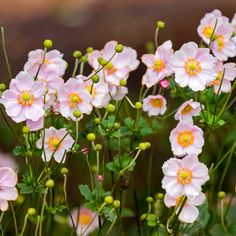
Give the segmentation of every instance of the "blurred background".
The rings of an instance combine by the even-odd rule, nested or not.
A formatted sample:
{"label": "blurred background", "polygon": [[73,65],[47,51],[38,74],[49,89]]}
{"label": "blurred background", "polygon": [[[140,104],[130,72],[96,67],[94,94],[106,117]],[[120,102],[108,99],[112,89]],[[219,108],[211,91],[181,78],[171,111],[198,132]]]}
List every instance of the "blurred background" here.
{"label": "blurred background", "polygon": [[[73,68],[74,61],[72,55],[73,51],[78,49],[84,52],[89,45],[96,49],[101,49],[107,41],[116,40],[123,44],[136,49],[138,53],[139,57],[146,52],[145,47],[146,42],[154,39],[155,26],[157,20],[162,20],[166,22],[166,28],[159,34],[159,43],[169,39],[173,42],[174,49],[178,49],[182,44],[188,41],[200,41],[196,30],[201,18],[207,13],[215,9],[221,10],[223,14],[231,19],[236,11],[236,4],[235,0],[145,0],[127,0],[123,1],[101,0],[10,0],[0,0],[0,23],[5,29],[6,44],[9,58],[14,76],[22,69],[27,59],[27,55],[30,50],[41,48],[43,40],[47,38],[52,39],[54,43],[54,47],[64,53],[64,59],[72,66],[69,66],[65,79],[70,75]],[[156,138],[158,153],[153,162],[153,181],[152,192],[157,191],[161,180],[161,165],[165,159],[170,157],[171,153],[170,146],[168,140],[170,129],[177,124],[175,123],[164,129]],[[14,147],[15,141],[7,127],[0,118],[0,151],[8,152]],[[146,68],[141,63],[138,70],[132,73],[128,83],[131,94],[140,83]],[[227,126],[225,132],[218,132],[217,139],[212,140],[209,144],[208,155],[215,155],[217,151],[215,147],[220,145],[228,128]],[[7,71],[4,63],[2,51],[0,49],[0,82],[7,83]],[[138,191],[144,191],[143,198],[147,197],[146,196],[145,170],[138,173]],[[78,162],[79,174],[74,174],[79,176],[79,182],[86,181],[86,177],[82,176],[83,168]],[[71,191],[77,193],[74,197],[78,196],[78,188],[71,185]],[[140,160],[139,166],[145,165],[146,160]],[[235,179],[231,179],[232,183],[236,183]]]}

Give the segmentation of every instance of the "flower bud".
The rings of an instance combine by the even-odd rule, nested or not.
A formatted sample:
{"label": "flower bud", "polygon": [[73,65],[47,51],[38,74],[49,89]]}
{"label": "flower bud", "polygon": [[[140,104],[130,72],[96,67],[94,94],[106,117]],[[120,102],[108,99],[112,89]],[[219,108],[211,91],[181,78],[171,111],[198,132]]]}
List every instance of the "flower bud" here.
{"label": "flower bud", "polygon": [[30,158],[34,155],[33,154],[32,152],[28,150],[25,154],[25,156]]}
{"label": "flower bud", "polygon": [[115,50],[117,53],[121,53],[123,50],[123,45],[121,44],[117,44],[115,48]]}
{"label": "flower bud", "polygon": [[93,165],[92,164],[91,169],[93,173],[97,173],[98,169],[97,165]]}
{"label": "flower bud", "polygon": [[121,79],[120,82],[120,86],[121,86],[125,87],[127,84],[127,80],[123,79]]}
{"label": "flower bud", "polygon": [[140,110],[142,107],[142,103],[140,102],[136,102],[135,104],[135,108],[138,110]]}
{"label": "flower bud", "polygon": [[30,128],[27,126],[23,126],[22,129],[22,133],[24,134],[28,134],[30,132]]}
{"label": "flower bud", "polygon": [[46,181],[45,186],[48,188],[53,188],[54,186],[54,180],[50,179]]}
{"label": "flower bud", "polygon": [[151,143],[149,142],[145,142],[146,146],[146,150],[147,149],[151,147]]}
{"label": "flower bud", "polygon": [[95,124],[99,125],[101,123],[101,119],[99,118],[95,118],[94,121]]}
{"label": "flower bud", "polygon": [[82,62],[85,63],[89,60],[88,59],[87,56],[82,56],[81,59]]}
{"label": "flower bud", "polygon": [[113,207],[116,208],[120,208],[120,201],[118,200],[114,200],[113,203]]}
{"label": "flower bud", "polygon": [[160,87],[164,89],[167,89],[170,85],[170,84],[169,80],[165,79],[164,79],[160,81]]}
{"label": "flower bud", "polygon": [[74,110],[73,112],[73,116],[77,118],[81,117],[82,114],[81,113],[79,110]]}
{"label": "flower bud", "polygon": [[217,194],[219,199],[223,199],[226,195],[227,194],[223,191],[219,191],[221,192],[217,192],[219,193]]}
{"label": "flower bud", "polygon": [[147,214],[145,213],[140,216],[140,220],[143,221],[147,219]]}
{"label": "flower bud", "polygon": [[76,58],[80,58],[82,56],[82,52],[78,50],[77,50],[73,52],[73,57]]}
{"label": "flower bud", "polygon": [[140,143],[139,146],[139,148],[143,151],[147,149],[147,147],[146,143]]}
{"label": "flower bud", "polygon": [[113,104],[109,104],[106,106],[106,110],[111,113],[115,112],[115,110],[116,110],[114,105]]}
{"label": "flower bud", "polygon": [[93,75],[91,78],[91,79],[94,83],[98,83],[100,79],[98,75]]}
{"label": "flower bud", "polygon": [[108,63],[107,60],[103,59],[105,58],[99,57],[98,59],[98,63],[102,66],[104,66]]}
{"label": "flower bud", "polygon": [[117,130],[120,128],[120,124],[117,122],[116,121],[113,125],[113,127],[116,131]]}
{"label": "flower bud", "polygon": [[104,176],[102,175],[98,175],[97,177],[97,181],[100,182],[100,183],[104,181]]}
{"label": "flower bud", "polygon": [[104,202],[107,204],[112,204],[113,202],[113,197],[111,196],[107,196],[104,198]]}
{"label": "flower bud", "polygon": [[88,47],[86,50],[87,53],[91,53],[94,49],[92,47]]}
{"label": "flower bud", "polygon": [[88,155],[89,151],[89,149],[88,148],[84,148],[81,150],[84,155]]}
{"label": "flower bud", "polygon": [[94,141],[96,139],[96,135],[94,133],[91,133],[87,134],[87,139],[90,141]]}
{"label": "flower bud", "polygon": [[148,203],[152,203],[154,201],[153,197],[149,196],[146,198],[146,202]]}
{"label": "flower bud", "polygon": [[30,208],[27,210],[27,214],[30,216],[32,216],[36,215],[36,211],[35,208]]}
{"label": "flower bud", "polygon": [[158,29],[163,29],[165,26],[165,22],[161,21],[157,21],[157,24],[156,25]]}
{"label": "flower bud", "polygon": [[162,193],[157,193],[156,195],[156,199],[161,200],[163,200],[164,196],[164,194]]}
{"label": "flower bud", "polygon": [[45,48],[49,49],[50,48],[54,45],[53,44],[52,40],[48,39],[44,40],[43,44]]}
{"label": "flower bud", "polygon": [[95,147],[96,151],[98,151],[102,150],[102,145],[100,144],[96,144]]}
{"label": "flower bud", "polygon": [[64,168],[61,168],[60,172],[63,176],[64,175],[68,174],[68,169],[66,167],[62,167]]}
{"label": "flower bud", "polygon": [[2,91],[6,90],[6,85],[4,83],[0,83],[0,91],[4,92]]}

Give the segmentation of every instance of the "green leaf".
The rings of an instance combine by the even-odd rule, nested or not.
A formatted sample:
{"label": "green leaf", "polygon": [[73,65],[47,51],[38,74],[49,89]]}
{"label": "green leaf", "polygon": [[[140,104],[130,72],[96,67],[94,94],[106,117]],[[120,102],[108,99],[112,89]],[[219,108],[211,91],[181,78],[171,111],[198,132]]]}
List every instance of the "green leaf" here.
{"label": "green leaf", "polygon": [[17,186],[20,190],[20,193],[23,194],[29,194],[33,192],[34,192],[34,190],[33,186],[25,184],[26,183],[18,183]]}
{"label": "green leaf", "polygon": [[23,146],[19,145],[15,146],[15,147],[12,151],[13,155],[15,156],[19,156],[24,154]]}
{"label": "green leaf", "polygon": [[129,117],[127,117],[126,119],[125,117],[124,124],[125,124],[127,128],[132,129],[134,125],[134,120]]}
{"label": "green leaf", "polygon": [[93,196],[88,186],[89,185],[79,185],[79,189],[81,194],[85,197],[86,200],[90,201],[94,200]]}
{"label": "green leaf", "polygon": [[105,216],[108,221],[113,222],[116,218],[117,217],[115,212],[114,209],[115,208],[105,207],[103,208],[103,212]]}

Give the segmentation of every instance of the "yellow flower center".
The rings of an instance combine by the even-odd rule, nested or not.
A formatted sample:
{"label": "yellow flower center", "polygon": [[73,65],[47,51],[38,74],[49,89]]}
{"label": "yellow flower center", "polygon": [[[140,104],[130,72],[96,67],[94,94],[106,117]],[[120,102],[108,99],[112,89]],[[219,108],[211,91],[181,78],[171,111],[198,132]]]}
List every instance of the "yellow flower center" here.
{"label": "yellow flower center", "polygon": [[153,67],[154,70],[158,72],[162,71],[165,67],[165,66],[164,62],[160,59],[159,59],[155,61]]}
{"label": "yellow flower center", "polygon": [[55,149],[59,150],[61,146],[61,142],[60,138],[56,136],[53,136],[49,138],[48,141],[48,145],[51,151],[54,151]]}
{"label": "yellow flower center", "polygon": [[92,222],[93,218],[91,214],[89,213],[83,213],[79,215],[78,224],[81,225],[88,225]]}
{"label": "yellow flower center", "polygon": [[71,93],[69,96],[69,101],[68,101],[71,108],[76,108],[78,103],[81,103],[82,101],[81,97],[77,94],[75,93]]}
{"label": "yellow flower center", "polygon": [[161,108],[163,106],[163,102],[161,98],[152,98],[154,99],[150,99],[150,102],[153,107],[157,108]]}
{"label": "yellow flower center", "polygon": [[216,35],[216,39],[218,44],[218,50],[221,51],[225,44],[224,41],[224,37],[222,35],[218,35],[217,37]]}
{"label": "yellow flower center", "polygon": [[180,146],[181,145],[183,147],[187,147],[193,144],[194,140],[194,136],[191,131],[186,131],[182,132],[179,132],[178,135],[177,140]]}
{"label": "yellow flower center", "polygon": [[203,33],[206,38],[210,38],[213,32],[213,28],[210,26],[208,26],[204,28]]}
{"label": "yellow flower center", "polygon": [[116,69],[113,64],[111,63],[113,62],[109,62],[104,68],[107,72],[108,75],[110,75],[116,72],[117,71],[117,67]]}
{"label": "yellow flower center", "polygon": [[[176,199],[176,206],[179,206],[180,207],[183,202],[184,198],[184,196],[178,196]],[[186,200],[184,204],[184,206],[185,206],[188,200]]]}
{"label": "yellow flower center", "polygon": [[35,99],[33,94],[32,94],[30,90],[23,90],[22,89],[21,94],[18,95],[18,99],[17,99],[19,104],[23,106],[29,106],[33,104]]}
{"label": "yellow flower center", "polygon": [[187,104],[181,112],[184,116],[185,115],[189,113],[193,110],[193,107],[189,104]]}
{"label": "yellow flower center", "polygon": [[191,183],[192,179],[192,170],[191,172],[188,168],[184,167],[180,169],[179,169],[177,173],[177,180],[179,184],[185,185]]}
{"label": "yellow flower center", "polygon": [[213,84],[218,85],[220,84],[223,74],[223,71],[219,71],[216,78],[213,82]]}
{"label": "yellow flower center", "polygon": [[200,65],[200,62],[195,60],[196,59],[191,58],[189,59],[185,62],[185,66],[184,66],[186,73],[190,75],[191,76],[195,76],[199,73],[200,73],[202,69]]}
{"label": "yellow flower center", "polygon": [[50,64],[52,62],[48,61],[50,60],[44,59],[43,63],[46,64]]}
{"label": "yellow flower center", "polygon": [[[93,85],[93,88],[90,84],[89,86],[85,86],[85,89],[91,94],[93,98],[95,97],[97,93],[96,92],[96,87],[95,89]],[[92,92],[91,90],[92,87]]]}

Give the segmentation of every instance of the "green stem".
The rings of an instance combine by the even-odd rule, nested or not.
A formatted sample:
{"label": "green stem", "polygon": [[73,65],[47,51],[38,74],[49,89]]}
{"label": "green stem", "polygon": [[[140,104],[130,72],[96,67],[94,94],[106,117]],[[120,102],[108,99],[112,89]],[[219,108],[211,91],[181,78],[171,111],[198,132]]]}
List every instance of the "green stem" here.
{"label": "green stem", "polygon": [[41,212],[40,216],[39,229],[39,236],[42,236],[42,227],[43,217],[44,211],[46,204],[46,199],[48,191],[48,188],[46,188],[45,191],[43,201]]}
{"label": "green stem", "polygon": [[14,225],[15,231],[16,236],[18,236],[18,230],[16,218],[15,214],[14,209],[11,202],[9,202],[9,206],[10,205],[13,216]]}
{"label": "green stem", "polygon": [[37,216],[37,221],[34,235],[35,236],[39,235],[37,234],[38,232],[40,220],[40,216]]}
{"label": "green stem", "polygon": [[77,58],[75,58],[75,63],[72,75],[72,78],[76,78],[75,77],[78,67],[79,63],[79,59]]}
{"label": "green stem", "polygon": [[1,235],[4,236],[4,231],[2,227],[2,222],[4,215],[5,212],[3,210],[0,217],[0,225]]}
{"label": "green stem", "polygon": [[24,222],[21,233],[20,232],[20,236],[23,236],[24,234],[25,229],[27,224],[28,214],[26,214],[24,220]]}
{"label": "green stem", "polygon": [[221,209],[220,213],[221,217],[221,224],[225,232],[227,231],[226,226],[225,228],[224,215],[224,199],[221,199],[220,201]]}

